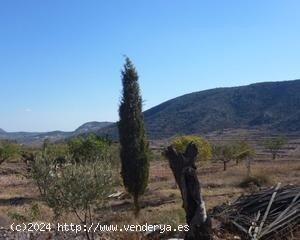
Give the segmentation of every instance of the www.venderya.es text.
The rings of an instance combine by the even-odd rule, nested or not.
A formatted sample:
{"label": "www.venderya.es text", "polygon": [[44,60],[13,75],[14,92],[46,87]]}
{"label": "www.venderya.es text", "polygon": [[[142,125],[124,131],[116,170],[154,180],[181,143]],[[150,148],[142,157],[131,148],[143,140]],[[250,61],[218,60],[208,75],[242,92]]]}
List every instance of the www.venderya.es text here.
{"label": "www.venderya.es text", "polygon": [[37,222],[35,223],[25,223],[17,224],[13,223],[10,227],[12,231],[23,232],[46,232],[55,231],[62,232],[72,232],[76,233],[85,232],[149,232],[156,231],[160,233],[171,232],[185,232],[189,231],[189,225],[178,225],[177,228],[167,224],[149,224],[121,225],[123,226],[115,225],[107,225],[99,223],[92,223],[88,225],[77,224],[69,223],[59,223],[55,224],[47,223]]}

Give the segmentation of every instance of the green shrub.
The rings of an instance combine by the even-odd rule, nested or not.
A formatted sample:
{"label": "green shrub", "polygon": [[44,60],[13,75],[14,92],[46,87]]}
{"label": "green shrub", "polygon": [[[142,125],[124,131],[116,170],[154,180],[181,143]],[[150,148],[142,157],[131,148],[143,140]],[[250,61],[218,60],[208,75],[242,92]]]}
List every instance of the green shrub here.
{"label": "green shrub", "polygon": [[4,140],[0,141],[0,164],[1,164],[5,161],[17,155],[19,151],[18,145],[15,143],[7,140]]}
{"label": "green shrub", "polygon": [[14,221],[20,222],[24,222],[28,221],[27,217],[19,213],[15,212],[8,212],[8,216]]}
{"label": "green shrub", "polygon": [[85,138],[81,137],[78,137],[74,139],[73,139],[68,143],[69,151],[71,158],[73,162],[80,163],[88,161],[91,162],[99,160],[106,158],[108,158],[109,154],[109,150],[110,142],[107,140],[97,136],[93,134],[92,134]]}
{"label": "green shrub", "polygon": [[28,214],[30,221],[34,221],[38,218],[39,218],[41,213],[40,212],[40,208],[38,203],[35,203],[31,205],[28,211]]}

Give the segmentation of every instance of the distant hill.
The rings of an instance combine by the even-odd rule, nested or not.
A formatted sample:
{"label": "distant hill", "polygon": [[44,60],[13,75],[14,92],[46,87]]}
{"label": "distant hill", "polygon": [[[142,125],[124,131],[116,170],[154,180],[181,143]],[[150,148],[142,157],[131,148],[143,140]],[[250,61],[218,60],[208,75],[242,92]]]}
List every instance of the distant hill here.
{"label": "distant hill", "polygon": [[[187,94],[170,100],[163,103],[144,112],[145,120],[148,134],[151,139],[160,139],[182,134],[194,134],[198,133],[203,134],[217,130],[221,130],[229,128],[261,128],[283,132],[300,131],[300,80],[292,81],[257,83],[246,86],[225,88],[219,88]],[[100,129],[99,134],[108,134],[114,137],[118,136],[116,126],[112,125],[107,128]]]}
{"label": "distant hill", "polygon": [[[239,87],[219,88],[191,93],[170,100],[163,103],[144,112],[147,131],[150,139],[162,139],[183,134],[206,134],[214,131],[228,129],[264,129],[284,133],[300,131],[300,80],[295,80],[291,81],[259,83]],[[63,132],[59,131],[44,133],[8,133],[0,129],[0,139],[3,138],[15,139],[22,143],[40,142],[47,138],[54,140],[59,140],[93,132],[102,135],[107,135],[117,140],[118,135],[116,123],[104,122],[89,122],[81,126],[73,132]]]}
{"label": "distant hill", "polygon": [[92,121],[94,122],[89,122],[82,125],[73,132],[76,134],[84,134],[93,132],[97,132],[99,130],[112,124],[111,122],[100,122]]}
{"label": "distant hill", "polygon": [[94,133],[100,130],[101,128],[109,126],[112,123],[108,122],[89,122],[82,125],[74,131],[72,132],[55,131],[49,132],[5,132],[5,131],[1,129],[0,132],[0,139],[6,139],[15,140],[20,143],[25,144],[37,145],[41,143],[46,139],[48,139],[51,141],[56,141],[63,140],[67,138],[76,137],[76,136],[85,134]]}

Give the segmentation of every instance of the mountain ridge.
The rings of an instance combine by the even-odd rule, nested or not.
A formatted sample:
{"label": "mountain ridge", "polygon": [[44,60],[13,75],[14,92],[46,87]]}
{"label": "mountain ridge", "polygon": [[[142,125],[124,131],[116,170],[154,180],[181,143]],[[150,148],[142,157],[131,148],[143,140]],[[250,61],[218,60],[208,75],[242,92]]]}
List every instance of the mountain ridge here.
{"label": "mountain ridge", "polygon": [[[268,130],[281,132],[300,131],[300,93],[300,79],[295,80],[255,83],[243,86],[225,87],[211,89],[189,93],[166,101],[144,112],[145,125],[150,139],[159,139],[168,138],[176,135],[197,134],[205,134],[213,131],[231,128],[262,128]],[[117,139],[117,130],[115,124],[99,130],[98,134],[102,135],[105,134]]]}
{"label": "mountain ridge", "polygon": [[[225,87],[211,89],[189,93],[169,100],[149,109],[144,112],[145,125],[149,138],[153,140],[168,138],[176,135],[197,134],[205,134],[214,131],[220,130],[241,128],[250,129],[254,128],[280,132],[287,132],[300,131],[300,79],[285,81],[255,83],[243,86]],[[61,139],[73,137],[81,134],[94,133],[102,136],[106,135],[114,139],[118,138],[117,124],[109,122],[89,122],[82,125],[73,132],[65,132],[57,131],[45,133],[25,133],[21,141],[26,142],[26,138],[35,139],[50,137],[57,139]],[[7,134],[15,138],[17,133],[7,133],[3,130],[0,134],[0,137]]]}
{"label": "mountain ridge", "polygon": [[2,129],[0,129],[0,139],[16,140],[18,142],[24,144],[39,144],[45,140],[46,139],[48,139],[52,141],[56,141],[63,140],[69,138],[74,137],[85,134],[97,132],[99,130],[104,127],[106,127],[113,123],[109,122],[103,122],[91,121],[93,122],[88,122],[83,124],[73,131],[68,132],[66,131],[59,131],[59,130],[47,132],[22,132],[24,131],[16,132],[7,132]]}

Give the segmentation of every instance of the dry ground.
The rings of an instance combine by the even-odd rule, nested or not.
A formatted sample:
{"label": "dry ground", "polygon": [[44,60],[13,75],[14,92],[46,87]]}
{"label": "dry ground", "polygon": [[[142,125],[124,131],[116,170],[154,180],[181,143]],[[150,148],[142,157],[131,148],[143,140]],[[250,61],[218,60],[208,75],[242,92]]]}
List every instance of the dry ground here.
{"label": "dry ground", "polygon": [[[97,220],[103,223],[114,224],[144,223],[153,224],[169,224],[176,226],[185,222],[184,212],[181,206],[181,199],[180,194],[166,160],[159,159],[151,162],[149,187],[145,195],[141,200],[141,204],[143,208],[138,219],[133,218],[131,200],[126,194],[122,199],[116,199],[110,200],[107,208],[98,210]],[[51,210],[47,208],[39,198],[39,194],[37,189],[31,179],[25,177],[26,174],[25,167],[21,161],[12,161],[0,165],[0,226],[6,227],[13,222],[23,222],[34,221],[51,222],[53,217]],[[221,163],[206,163],[198,167],[199,176],[203,189],[204,197],[208,209],[232,201],[242,194],[259,189],[255,186],[248,188],[241,188],[239,185],[246,175],[246,168],[244,162],[237,166],[233,163],[230,163],[227,171],[223,171]],[[252,170],[253,175],[257,176],[265,180],[264,186],[270,186],[280,182],[283,184],[300,184],[300,160],[290,160],[286,157],[275,161],[258,159],[253,163]],[[123,233],[121,236],[116,234],[110,239],[140,239],[140,237],[132,234],[129,236]],[[63,222],[73,222],[77,220],[71,215],[60,220]],[[218,239],[226,239],[224,235]],[[123,190],[121,187],[115,190]],[[232,239],[231,235],[227,239]]]}

